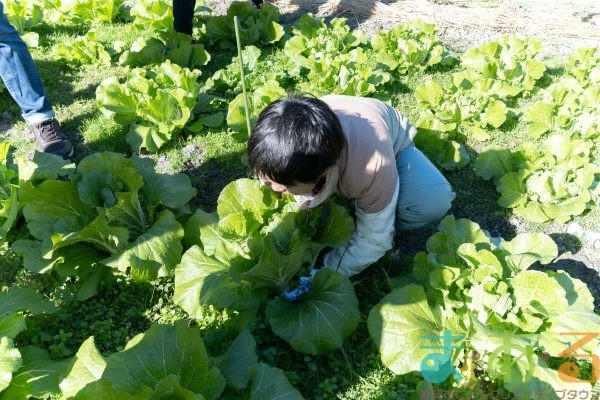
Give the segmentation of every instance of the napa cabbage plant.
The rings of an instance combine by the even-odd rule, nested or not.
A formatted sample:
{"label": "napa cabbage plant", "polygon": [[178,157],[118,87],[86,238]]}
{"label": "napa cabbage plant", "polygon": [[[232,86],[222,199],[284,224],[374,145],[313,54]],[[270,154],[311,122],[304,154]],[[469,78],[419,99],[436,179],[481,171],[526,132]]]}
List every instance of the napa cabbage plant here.
{"label": "napa cabbage plant", "polygon": [[128,273],[136,280],[145,281],[170,274],[181,259],[183,230],[175,216],[187,212],[186,205],[196,192],[192,187],[189,178],[183,174],[168,175],[156,173],[151,160],[140,158],[126,158],[121,154],[105,152],[91,155],[83,159],[67,180],[49,179],[35,185],[30,182],[23,184],[18,193],[28,230],[33,238],[18,240],[12,245],[12,249],[23,258],[23,266],[33,272],[42,273],[53,270],[64,280],[73,281],[72,289],[80,300],[95,295],[99,282],[112,273]]}
{"label": "napa cabbage plant", "polygon": [[111,57],[102,44],[97,41],[95,31],[91,30],[84,36],[79,37],[67,42],[57,44],[52,51],[54,56],[63,60],[72,65],[89,64],[97,64],[110,65],[111,61]]}
{"label": "napa cabbage plant", "polygon": [[304,353],[317,354],[339,348],[345,338],[354,331],[360,318],[357,299],[350,280],[335,271],[323,270],[316,274],[310,292],[291,304],[278,294],[297,285],[298,274],[305,275],[314,264],[318,253],[327,246],[336,247],[345,245],[354,229],[353,221],[344,208],[335,204],[301,212],[291,197],[279,195],[263,187],[256,180],[240,179],[227,185],[219,196],[216,213],[207,213],[199,209],[186,225],[186,240],[191,246],[175,270],[175,286],[174,301],[193,318],[202,318],[203,306],[229,307],[251,317],[266,303],[266,316],[273,331],[289,343],[294,350]]}
{"label": "napa cabbage plant", "polygon": [[136,0],[131,9],[130,13],[133,18],[133,24],[143,29],[151,27],[153,31],[160,32],[169,32],[173,30],[173,22],[172,5],[170,1],[166,0]]}
{"label": "napa cabbage plant", "polygon": [[483,80],[473,73],[467,71],[453,74],[449,80],[450,84],[442,87],[438,83],[431,81],[420,85],[415,91],[415,96],[419,102],[422,110],[416,123],[417,127],[423,130],[440,133],[453,133],[458,131],[459,127],[472,138],[483,141],[489,139],[486,128],[498,128],[506,121],[508,112],[507,106],[493,90],[493,86],[498,84],[491,80]]}
{"label": "napa cabbage plant", "polygon": [[222,49],[235,49],[236,45],[236,41],[234,19],[237,16],[239,20],[240,40],[242,46],[253,45],[260,45],[264,46],[273,44],[281,40],[284,35],[284,28],[278,23],[281,15],[276,6],[268,3],[263,3],[259,9],[249,2],[243,1],[233,1],[229,7],[225,15],[219,15],[209,16],[205,23],[205,33],[203,39],[210,45],[217,46]]}
{"label": "napa cabbage plant", "polygon": [[324,19],[316,17],[311,14],[304,14],[296,21],[292,30],[292,37],[285,44],[284,51],[289,59],[288,71],[293,75],[300,75],[303,69],[311,70],[311,58],[325,53],[340,54],[345,54],[358,47],[365,46],[368,42],[368,38],[365,33],[359,30],[351,30],[347,24],[347,20],[343,18],[335,18],[330,21],[329,25],[325,23]]}
{"label": "napa cabbage plant", "polygon": [[475,173],[485,179],[493,179],[501,196],[497,201],[501,206],[512,209],[516,214],[525,219],[534,222],[556,221],[564,223],[592,208],[599,201],[600,167],[592,158],[593,143],[580,139],[571,138],[567,135],[557,134],[546,139],[540,147],[532,143],[524,143],[519,150],[512,152],[510,150],[493,147],[481,153],[474,165]]}
{"label": "napa cabbage plant", "polygon": [[31,30],[42,22],[44,15],[44,5],[42,1],[34,0],[16,0],[8,2],[4,2],[4,11],[9,21],[19,33],[21,38],[27,45],[29,47],[34,48],[39,46],[39,34],[36,32],[31,32]]}
{"label": "napa cabbage plant", "polygon": [[[28,395],[42,397],[48,393],[44,388],[45,382],[44,375],[53,370],[56,365],[46,365],[45,371],[34,371],[30,368],[31,360],[30,354],[40,349],[29,347],[20,349],[15,346],[15,337],[26,328],[26,317],[23,312],[33,315],[53,313],[55,309],[54,303],[44,300],[43,296],[32,288],[11,287],[8,291],[0,291],[0,399],[6,399],[27,398]],[[42,363],[38,362],[36,367],[42,367]]]}
{"label": "napa cabbage plant", "polygon": [[48,153],[35,152],[32,160],[26,160],[21,157],[13,157],[11,145],[6,141],[0,138],[0,246],[4,245],[7,240],[8,233],[14,226],[19,216],[21,205],[19,201],[19,189],[28,182],[37,183],[46,179],[57,179],[58,177],[67,175],[73,171],[74,165],[64,160],[60,157]]}
{"label": "napa cabbage plant", "polygon": [[484,141],[489,139],[488,129],[501,127],[510,117],[517,114],[506,104],[518,97],[532,92],[536,83],[544,74],[545,66],[537,57],[541,48],[539,41],[532,39],[522,39],[512,36],[507,36],[467,51],[461,57],[462,70],[454,73],[442,85],[433,81],[426,82],[418,86],[415,91],[415,96],[419,103],[421,111],[415,124],[423,134],[417,135],[415,141],[434,162],[445,169],[456,169],[464,167],[471,160],[464,146],[452,140],[456,134],[463,134],[475,140]]}
{"label": "napa cabbage plant", "polygon": [[596,48],[581,48],[575,50],[568,58],[565,64],[565,73],[573,77],[585,87],[586,87],[596,84],[600,81],[600,51]]}
{"label": "napa cabbage plant", "polygon": [[120,19],[125,18],[125,0],[61,0],[58,2],[59,6],[60,18],[73,20],[77,23],[95,24],[100,23],[112,23]]}
{"label": "napa cabbage plant", "polygon": [[132,148],[138,152],[144,149],[150,152],[156,152],[167,142],[182,129],[193,116],[193,112],[200,90],[200,85],[196,82],[200,71],[192,71],[174,64],[169,59],[161,64],[148,69],[140,68],[133,68],[127,75],[123,83],[116,77],[110,77],[101,82],[96,91],[96,97],[99,107],[103,114],[112,118],[118,123],[130,126],[126,139]]}
{"label": "napa cabbage plant", "polygon": [[[535,263],[547,264],[557,256],[557,246],[548,235],[537,233],[521,233],[511,240],[493,239],[474,222],[447,216],[440,224],[438,231],[427,242],[425,251],[417,253],[409,283],[396,288],[371,310],[368,319],[369,332],[379,349],[383,363],[397,375],[417,371],[434,383],[453,382],[460,387],[472,389],[481,384],[480,377],[483,372],[513,393],[546,393],[544,398],[558,399],[557,390],[590,387],[589,383],[572,383],[564,375],[570,364],[560,370],[549,367],[548,357],[572,356],[567,350],[574,340],[567,332],[599,332],[600,318],[594,311],[593,298],[586,284],[563,271],[542,271],[530,269]],[[595,336],[576,351],[581,355],[597,354],[600,342]],[[511,344],[506,346],[507,337]]]}
{"label": "napa cabbage plant", "polygon": [[[238,398],[273,400],[284,398],[292,400],[303,400],[302,395],[290,384],[282,370],[260,362],[256,353],[256,343],[254,338],[246,329],[238,335],[223,355],[211,357],[206,350],[198,329],[188,327],[186,322],[178,321],[173,325],[153,325],[146,331],[132,338],[122,350],[104,357],[96,348],[93,336],[83,342],[73,358],[52,361],[44,350],[31,346],[18,348],[10,347],[13,342],[0,334],[2,378],[0,382],[0,400],[26,399],[32,396],[39,398],[51,396],[74,400],[93,399],[123,399],[134,400],[153,399],[176,400]],[[9,312],[13,309],[27,309],[32,312],[45,311],[40,295],[24,289],[12,289],[12,293],[0,294],[0,312]],[[0,320],[4,329],[9,317]],[[21,320],[11,317],[13,324]]]}
{"label": "napa cabbage plant", "polygon": [[4,140],[0,138],[0,246],[5,243],[8,232],[13,226],[18,214],[19,210],[17,195],[18,188],[17,173],[15,169],[10,166],[8,159],[10,144]]}
{"label": "napa cabbage plant", "polygon": [[512,35],[488,42],[478,47],[467,50],[461,57],[461,66],[467,70],[477,74],[481,79],[494,81],[489,90],[490,94],[494,94],[503,99],[507,99],[522,95],[531,93],[536,83],[543,75],[545,71],[545,64],[538,58],[542,47],[540,40],[535,38],[522,38]]}
{"label": "napa cabbage plant", "polygon": [[168,59],[173,63],[185,68],[194,69],[204,66],[210,61],[210,54],[204,49],[203,45],[198,43],[193,44],[187,34],[175,33],[165,39],[153,38],[148,39],[142,38],[136,39],[131,46],[130,50],[126,51],[120,56],[119,64],[134,67],[143,67],[149,65],[160,64]]}
{"label": "napa cabbage plant", "polygon": [[468,50],[461,57],[461,71],[454,73],[441,85],[432,81],[421,84],[415,91],[415,96],[419,103],[421,110],[419,117],[415,124],[425,135],[418,136],[415,140],[424,150],[428,156],[445,169],[454,169],[463,167],[470,161],[465,148],[452,140],[455,133],[464,134],[475,140],[484,141],[489,139],[488,129],[501,127],[511,117],[517,114],[506,104],[518,97],[532,92],[536,83],[544,74],[545,66],[537,57],[541,48],[539,41],[532,39],[522,39],[512,36],[507,36],[494,41],[488,42],[477,48]]}
{"label": "napa cabbage plant", "polygon": [[549,132],[565,132],[571,136],[594,140],[600,135],[600,91],[597,86],[600,81],[600,54],[595,48],[583,48],[575,51],[568,59],[565,66],[565,76],[542,91],[542,98],[530,106],[524,111],[523,120],[530,123],[529,128],[534,137],[538,137]]}
{"label": "napa cabbage plant", "polygon": [[[260,49],[252,44],[242,49],[242,59],[244,64],[245,82],[247,91],[254,91],[270,81],[277,81],[280,85],[288,87],[287,83],[292,84],[291,79],[286,68],[286,56],[281,52],[277,52],[269,53]],[[215,72],[211,77],[206,80],[203,89],[216,95],[234,97],[242,92],[240,62],[238,56],[235,56],[227,66]]]}
{"label": "napa cabbage plant", "polygon": [[375,52],[378,59],[385,60],[390,69],[400,74],[413,74],[420,71],[424,71],[435,66],[449,66],[455,64],[458,60],[456,55],[445,47],[437,36],[437,27],[433,24],[429,24],[419,20],[415,20],[390,29],[377,31],[370,40],[370,44]]}
{"label": "napa cabbage plant", "polygon": [[[317,18],[310,14],[305,14],[296,22],[292,31],[293,35],[285,44],[284,52],[288,59],[287,64],[287,69],[291,75],[301,80],[298,86],[300,90],[317,95],[322,95],[332,93],[352,95],[367,95],[376,93],[376,89],[390,81],[391,77],[389,71],[398,64],[394,61],[392,66],[385,65],[371,49],[367,48],[368,39],[365,33],[359,30],[351,30],[345,18],[333,18],[328,25],[322,18]],[[388,57],[383,61],[389,61],[392,57]]]}
{"label": "napa cabbage plant", "polygon": [[185,322],[179,321],[172,325],[154,325],[131,340],[122,351],[103,357],[96,348],[92,337],[85,341],[67,367],[59,386],[64,398],[76,400],[105,398],[126,399],[168,399],[172,400],[203,399],[210,400],[226,398],[273,399],[284,398],[292,400],[299,400],[303,397],[289,382],[281,370],[259,362],[256,353],[256,342],[248,331],[242,331],[222,356],[212,357],[208,354],[198,330],[187,326]]}
{"label": "napa cabbage plant", "polygon": [[42,22],[44,13],[44,6],[43,2],[36,0],[16,0],[9,2],[4,3],[4,11],[10,23],[20,34],[24,34]]}

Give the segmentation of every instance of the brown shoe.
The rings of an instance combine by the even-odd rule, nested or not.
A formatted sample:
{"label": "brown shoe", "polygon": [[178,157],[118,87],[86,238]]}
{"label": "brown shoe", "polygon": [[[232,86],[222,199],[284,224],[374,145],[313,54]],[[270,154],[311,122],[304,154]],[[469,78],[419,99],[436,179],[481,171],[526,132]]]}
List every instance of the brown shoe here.
{"label": "brown shoe", "polygon": [[73,147],[70,141],[62,136],[60,127],[58,123],[54,118],[37,124],[31,125],[30,128],[38,143],[42,152],[53,154],[67,158],[71,157],[73,154]]}

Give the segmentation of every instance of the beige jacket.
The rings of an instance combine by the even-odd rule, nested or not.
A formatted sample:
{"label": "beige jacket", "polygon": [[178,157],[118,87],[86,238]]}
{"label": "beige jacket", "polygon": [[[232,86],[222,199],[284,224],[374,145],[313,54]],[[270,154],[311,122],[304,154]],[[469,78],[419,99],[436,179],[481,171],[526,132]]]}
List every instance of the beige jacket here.
{"label": "beige jacket", "polygon": [[338,271],[348,276],[356,274],[383,256],[392,246],[395,223],[395,213],[399,190],[398,175],[396,161],[401,151],[412,144],[412,140],[416,133],[415,127],[410,124],[408,119],[389,106],[376,99],[338,95],[328,95],[321,99],[329,105],[339,118],[347,143],[338,163],[339,175],[336,191],[340,197],[353,200],[356,208],[356,230],[346,247],[335,249],[325,256],[324,267]]}

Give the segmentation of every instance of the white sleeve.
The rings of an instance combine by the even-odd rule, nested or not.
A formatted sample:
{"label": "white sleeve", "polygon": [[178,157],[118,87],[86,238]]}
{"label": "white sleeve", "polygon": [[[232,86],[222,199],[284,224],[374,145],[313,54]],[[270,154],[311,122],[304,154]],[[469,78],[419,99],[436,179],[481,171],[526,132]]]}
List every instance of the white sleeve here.
{"label": "white sleeve", "polygon": [[344,275],[349,276],[355,275],[361,272],[371,264],[379,260],[386,252],[392,248],[395,229],[395,215],[399,191],[399,182],[397,182],[394,194],[389,204],[382,211],[375,213],[367,213],[360,209],[356,208],[356,229],[346,246],[334,249],[325,255],[323,267],[332,270],[336,270]]}

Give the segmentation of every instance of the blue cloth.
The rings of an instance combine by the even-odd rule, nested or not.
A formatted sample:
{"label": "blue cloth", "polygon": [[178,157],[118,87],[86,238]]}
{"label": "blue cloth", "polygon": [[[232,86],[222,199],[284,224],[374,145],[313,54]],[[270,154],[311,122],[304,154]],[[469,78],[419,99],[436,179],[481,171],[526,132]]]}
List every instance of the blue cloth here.
{"label": "blue cloth", "polygon": [[38,71],[27,47],[4,13],[4,6],[0,1],[0,77],[3,81],[8,91],[22,111],[23,118],[30,124],[36,124],[54,118],[54,113],[45,93]]}

